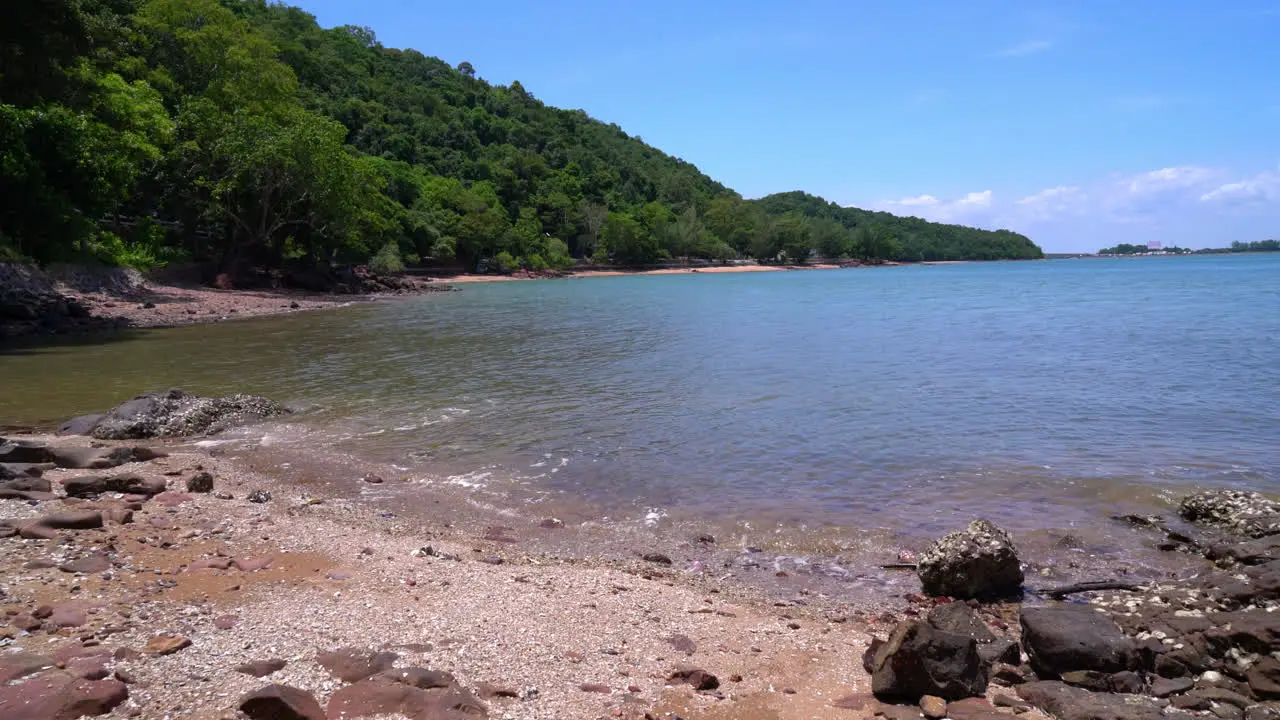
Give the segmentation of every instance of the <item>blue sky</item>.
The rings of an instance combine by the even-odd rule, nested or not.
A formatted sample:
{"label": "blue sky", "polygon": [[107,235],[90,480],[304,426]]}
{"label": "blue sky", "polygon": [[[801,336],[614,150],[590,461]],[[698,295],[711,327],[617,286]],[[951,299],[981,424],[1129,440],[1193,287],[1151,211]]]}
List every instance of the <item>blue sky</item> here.
{"label": "blue sky", "polygon": [[749,198],[799,188],[842,204],[1024,232],[1050,251],[1090,251],[1111,243],[1159,241],[1198,248],[1280,235],[1280,1],[1113,0],[1106,2],[698,2],[421,2],[417,0],[300,0],[325,25],[369,25],[385,46],[414,48],[454,64],[467,60],[491,83],[516,81],[551,105],[581,109],[688,161]]}

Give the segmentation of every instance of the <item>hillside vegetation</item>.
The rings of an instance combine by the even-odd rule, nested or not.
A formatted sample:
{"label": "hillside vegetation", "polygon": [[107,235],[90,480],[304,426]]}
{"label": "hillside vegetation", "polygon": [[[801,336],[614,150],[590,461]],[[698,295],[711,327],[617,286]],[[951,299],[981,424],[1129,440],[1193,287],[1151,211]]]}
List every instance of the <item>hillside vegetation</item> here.
{"label": "hillside vegetation", "polygon": [[367,27],[322,28],[300,8],[249,0],[13,0],[0,35],[0,254],[46,262],[90,257],[140,266],[175,260],[202,261],[230,272],[303,264],[374,262],[389,269],[419,258],[454,259],[471,268],[483,260],[502,269],[562,267],[582,258],[619,264],[644,264],[677,257],[805,262],[813,255],[874,261],[1036,258],[1041,250],[1025,237],[846,208],[797,191],[747,201],[696,168],[580,111],[548,107],[517,82],[502,87],[485,82],[466,61],[455,67],[416,51],[384,48]]}

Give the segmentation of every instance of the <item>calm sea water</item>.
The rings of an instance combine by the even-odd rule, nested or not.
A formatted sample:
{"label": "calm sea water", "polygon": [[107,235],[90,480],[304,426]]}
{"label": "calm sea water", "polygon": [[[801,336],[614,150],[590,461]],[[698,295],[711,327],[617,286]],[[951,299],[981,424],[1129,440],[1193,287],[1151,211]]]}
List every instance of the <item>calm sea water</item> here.
{"label": "calm sea water", "polygon": [[926,536],[982,513],[1015,529],[1088,526],[1115,511],[1158,506],[1197,484],[1280,490],[1280,255],[1056,261],[799,272],[623,277],[470,285],[462,292],[285,317],[140,333],[122,339],[0,353],[0,424],[44,423],[107,407],[138,392],[177,386],[203,393],[258,392],[304,409],[291,423],[267,427],[269,442],[301,449],[321,445],[467,485],[579,501],[606,513],[671,513],[725,519],[847,527],[908,527]]}

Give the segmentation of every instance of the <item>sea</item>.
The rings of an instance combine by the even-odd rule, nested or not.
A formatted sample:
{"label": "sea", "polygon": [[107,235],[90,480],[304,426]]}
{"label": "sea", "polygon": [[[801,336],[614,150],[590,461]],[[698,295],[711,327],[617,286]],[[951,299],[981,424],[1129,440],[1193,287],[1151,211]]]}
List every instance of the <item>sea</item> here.
{"label": "sea", "polygon": [[74,415],[101,411],[139,393],[176,387],[203,394],[256,392],[296,408],[290,418],[229,433],[225,440],[302,453],[320,449],[385,464],[404,476],[516,508],[534,505],[645,528],[692,521],[742,530],[856,538],[873,534],[909,548],[981,516],[1022,535],[1078,536],[1101,552],[1122,543],[1113,515],[1173,512],[1179,497],[1205,486],[1280,491],[1280,254],[1251,255],[1054,260],[747,273],[646,275],[467,284],[462,290],[285,316],[94,337],[0,350],[0,426],[49,426]]}

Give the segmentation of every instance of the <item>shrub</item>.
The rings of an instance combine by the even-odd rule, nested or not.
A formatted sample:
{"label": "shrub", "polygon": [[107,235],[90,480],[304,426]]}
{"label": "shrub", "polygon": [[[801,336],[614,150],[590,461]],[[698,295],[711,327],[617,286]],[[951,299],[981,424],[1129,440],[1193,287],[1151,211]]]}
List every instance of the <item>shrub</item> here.
{"label": "shrub", "polygon": [[499,273],[508,273],[512,272],[519,267],[515,257],[506,251],[501,251],[495,256],[493,266]]}
{"label": "shrub", "polygon": [[388,241],[369,262],[369,267],[374,271],[380,274],[391,274],[403,272],[404,266],[397,243]]}

